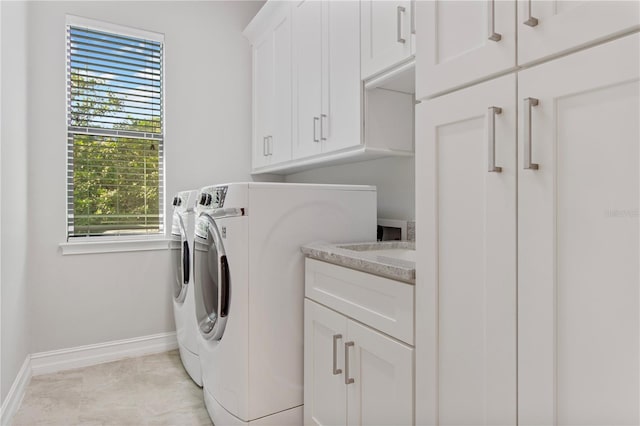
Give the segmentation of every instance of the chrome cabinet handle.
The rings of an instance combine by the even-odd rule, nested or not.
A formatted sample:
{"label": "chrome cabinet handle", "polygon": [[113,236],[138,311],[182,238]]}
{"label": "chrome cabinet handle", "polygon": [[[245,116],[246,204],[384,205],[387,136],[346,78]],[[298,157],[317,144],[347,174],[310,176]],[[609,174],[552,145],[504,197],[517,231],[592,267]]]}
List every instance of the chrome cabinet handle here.
{"label": "chrome cabinet handle", "polygon": [[325,114],[321,114],[320,121],[320,139],[323,140],[327,140],[326,134],[329,132],[325,132],[326,123],[327,119],[327,115]]}
{"label": "chrome cabinet handle", "polygon": [[523,146],[524,154],[524,169],[536,170],[540,167],[537,163],[532,163],[532,122],[531,124],[532,107],[539,105],[539,99],[529,97],[524,99],[524,148]]}
{"label": "chrome cabinet handle", "polygon": [[353,347],[355,342],[351,341],[345,343],[345,384],[347,385],[355,382],[354,378],[349,378],[349,347]]}
{"label": "chrome cabinet handle", "polygon": [[488,14],[489,16],[489,25],[490,33],[488,39],[496,42],[500,41],[502,37],[499,33],[495,32],[495,0],[489,0],[489,7],[490,9]]}
{"label": "chrome cabinet handle", "polygon": [[271,136],[267,136],[267,155],[271,156],[273,153],[273,137]]}
{"label": "chrome cabinet handle", "polygon": [[402,6],[397,6],[397,42],[403,44],[407,41],[402,37],[402,13],[404,13],[406,9]]}
{"label": "chrome cabinet handle", "polygon": [[537,26],[539,22],[537,18],[533,17],[531,11],[532,0],[528,0],[527,9],[527,20],[523,22],[525,23],[523,24],[533,27]]}
{"label": "chrome cabinet handle", "polygon": [[339,334],[335,334],[334,336],[333,334],[333,375],[337,375],[342,373],[342,369],[338,369],[337,366],[337,340],[341,339],[343,335]]}
{"label": "chrome cabinet handle", "polygon": [[498,173],[502,172],[502,167],[497,167],[495,164],[495,116],[502,113],[502,108],[493,106],[488,108],[487,116],[488,122],[488,172],[496,172]]}
{"label": "chrome cabinet handle", "polygon": [[320,140],[317,136],[317,125],[319,120],[320,122],[320,118],[318,117],[313,117],[313,141],[316,142],[320,142]]}
{"label": "chrome cabinet handle", "polygon": [[263,156],[267,156],[267,136],[264,136],[263,139]]}

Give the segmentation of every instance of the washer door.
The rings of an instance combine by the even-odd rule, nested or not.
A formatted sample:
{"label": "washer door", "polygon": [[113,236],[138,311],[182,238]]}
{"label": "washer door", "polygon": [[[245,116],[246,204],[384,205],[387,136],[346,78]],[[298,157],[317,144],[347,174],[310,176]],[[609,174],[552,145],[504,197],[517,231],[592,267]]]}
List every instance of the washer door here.
{"label": "washer door", "polygon": [[179,233],[172,232],[171,250],[174,273],[174,298],[178,303],[182,303],[186,297],[190,274],[190,250],[183,219],[181,215],[176,213],[173,220],[178,222]]}
{"label": "washer door", "polygon": [[196,315],[200,332],[207,340],[220,340],[224,332],[228,312],[229,300],[230,278],[228,264],[221,237],[214,219],[208,215],[203,213],[198,220],[194,244],[195,248],[194,255],[194,273],[196,285]]}

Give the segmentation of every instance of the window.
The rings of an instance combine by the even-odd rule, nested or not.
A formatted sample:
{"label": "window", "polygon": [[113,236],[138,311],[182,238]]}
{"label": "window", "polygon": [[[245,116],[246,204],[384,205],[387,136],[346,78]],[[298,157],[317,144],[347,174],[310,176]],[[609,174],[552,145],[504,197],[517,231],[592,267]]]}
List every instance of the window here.
{"label": "window", "polygon": [[160,35],[69,17],[67,24],[67,228],[68,240],[80,237],[164,234],[164,172],[163,144],[164,130],[163,103],[163,41]]}

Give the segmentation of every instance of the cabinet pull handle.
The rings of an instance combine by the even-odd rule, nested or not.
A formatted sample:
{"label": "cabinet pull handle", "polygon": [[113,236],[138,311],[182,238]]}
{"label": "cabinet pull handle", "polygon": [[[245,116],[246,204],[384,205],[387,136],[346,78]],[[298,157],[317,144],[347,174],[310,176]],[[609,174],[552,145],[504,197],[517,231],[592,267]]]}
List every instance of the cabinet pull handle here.
{"label": "cabinet pull handle", "polygon": [[334,336],[333,334],[333,375],[337,375],[342,373],[342,369],[338,369],[337,366],[337,340],[341,339],[343,335],[339,334],[335,334]]}
{"label": "cabinet pull handle", "polygon": [[500,33],[495,32],[495,0],[489,0],[489,25],[490,33],[488,39],[496,42],[500,41],[502,37]]}
{"label": "cabinet pull handle", "polygon": [[411,24],[410,29],[411,34],[416,34],[416,27],[415,23],[416,15],[416,11],[415,6],[416,0],[411,0],[410,6],[411,5],[410,11],[411,15],[411,21],[410,19]]}
{"label": "cabinet pull handle", "polygon": [[320,122],[320,118],[318,117],[313,117],[313,141],[316,142],[320,142],[320,140],[317,136],[317,125],[319,120]]}
{"label": "cabinet pull handle", "polygon": [[320,139],[323,140],[327,140],[326,134],[329,132],[325,132],[326,123],[327,119],[327,115],[325,114],[321,114],[320,123]]}
{"label": "cabinet pull handle", "polygon": [[270,157],[273,153],[273,138],[272,136],[268,136],[267,139],[267,152]]}
{"label": "cabinet pull handle", "polygon": [[497,114],[501,114],[502,108],[493,106],[488,108],[487,118],[488,122],[488,172],[495,172],[499,173],[502,172],[502,167],[497,167],[495,164],[495,118]]}
{"label": "cabinet pull handle", "polygon": [[407,41],[402,37],[402,15],[405,11],[406,9],[402,6],[397,6],[397,42],[403,44]]}
{"label": "cabinet pull handle", "polygon": [[264,136],[263,139],[263,156],[267,156],[267,136]]}
{"label": "cabinet pull handle", "polygon": [[524,169],[536,170],[540,167],[537,163],[532,163],[532,122],[531,124],[532,107],[539,105],[539,99],[529,97],[524,99],[524,148],[523,146],[524,154]]}
{"label": "cabinet pull handle", "polygon": [[345,343],[345,384],[347,385],[355,382],[354,378],[349,378],[349,347],[353,347],[355,342],[351,341]]}
{"label": "cabinet pull handle", "polygon": [[537,26],[539,22],[537,18],[533,17],[531,11],[532,0],[528,0],[527,5],[527,20],[523,22],[525,23],[523,24],[533,27]]}

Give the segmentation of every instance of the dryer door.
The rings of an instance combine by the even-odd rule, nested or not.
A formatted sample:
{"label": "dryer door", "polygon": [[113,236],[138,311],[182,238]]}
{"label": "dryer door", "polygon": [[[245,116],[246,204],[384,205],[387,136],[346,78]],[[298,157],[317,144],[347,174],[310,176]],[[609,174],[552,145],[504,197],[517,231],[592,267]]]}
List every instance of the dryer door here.
{"label": "dryer door", "polygon": [[230,278],[228,264],[221,237],[214,219],[210,216],[204,213],[200,215],[196,228],[194,259],[194,274],[196,285],[196,315],[200,332],[205,339],[214,340],[221,339],[225,328],[229,303]]}
{"label": "dryer door", "polygon": [[190,274],[190,267],[189,263],[190,257],[190,250],[186,230],[182,216],[176,212],[174,215],[174,224],[172,228],[172,237],[170,245],[171,254],[174,273],[174,298],[177,302],[182,303],[186,297]]}

